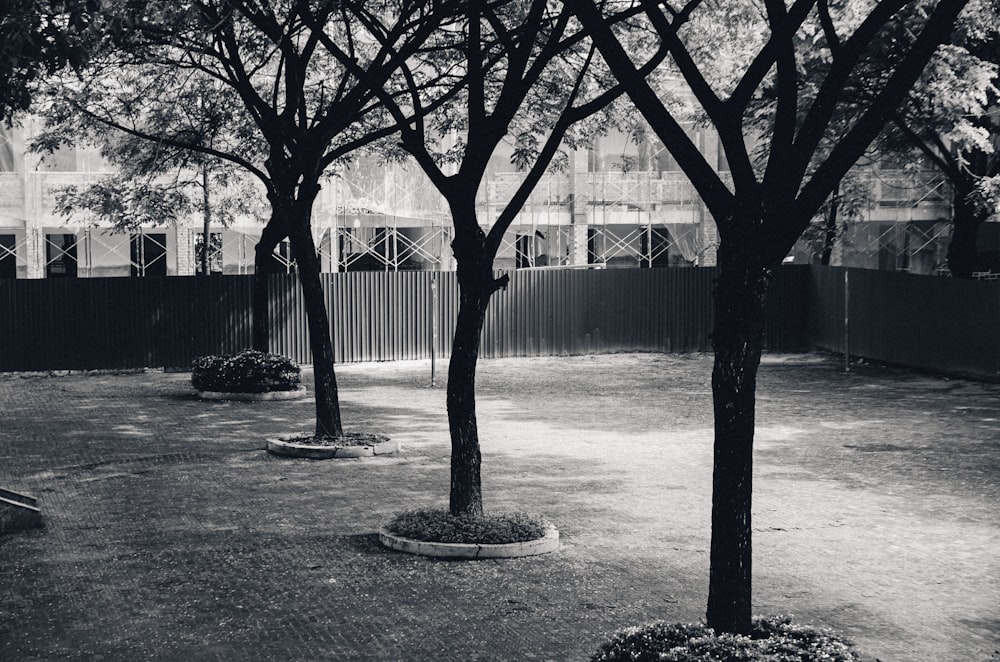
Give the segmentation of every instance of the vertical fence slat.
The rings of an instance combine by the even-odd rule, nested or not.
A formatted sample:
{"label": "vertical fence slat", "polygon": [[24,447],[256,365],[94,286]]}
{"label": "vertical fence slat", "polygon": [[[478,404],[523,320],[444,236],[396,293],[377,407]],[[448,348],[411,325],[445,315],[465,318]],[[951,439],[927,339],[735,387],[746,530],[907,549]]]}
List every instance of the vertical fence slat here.
{"label": "vertical fence slat", "polygon": [[[0,281],[0,371],[162,367],[186,369],[196,355],[233,353],[250,345],[252,276],[229,275],[206,277],[104,278]],[[712,318],[711,293],[715,268],[520,271],[512,273],[509,289],[498,292],[488,308],[481,352],[482,357],[559,355],[625,350],[682,352],[709,350]],[[993,378],[1000,377],[1000,341],[995,329],[1000,317],[1000,282],[981,282],[851,269],[851,354],[891,362]],[[449,356],[459,301],[455,272],[326,273],[322,280],[331,321],[331,333],[337,362],[430,358],[432,316],[437,315],[436,358]],[[768,305],[766,347],[773,351],[798,351],[813,345],[842,352],[843,308],[843,268],[799,267],[778,269],[772,283]],[[268,277],[268,300],[272,349],[305,364],[311,363],[305,314],[295,274],[279,274]],[[437,282],[437,301],[431,295],[432,278]]]}

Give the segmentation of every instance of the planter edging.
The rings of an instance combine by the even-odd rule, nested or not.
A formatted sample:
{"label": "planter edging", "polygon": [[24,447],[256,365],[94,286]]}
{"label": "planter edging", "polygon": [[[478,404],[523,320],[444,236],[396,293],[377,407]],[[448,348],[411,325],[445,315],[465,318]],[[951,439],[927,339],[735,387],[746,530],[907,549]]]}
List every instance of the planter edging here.
{"label": "planter edging", "polygon": [[515,558],[551,553],[559,548],[559,533],[555,526],[549,524],[542,538],[521,542],[498,544],[453,543],[422,541],[393,534],[383,527],[379,532],[379,540],[382,545],[400,552],[443,558],[462,559],[474,559]]}
{"label": "planter edging", "polygon": [[370,457],[395,453],[401,451],[401,443],[391,439],[373,444],[350,446],[322,446],[297,443],[278,438],[266,440],[266,450],[274,454],[290,457],[297,457],[313,459],[354,458]]}
{"label": "planter edging", "polygon": [[199,398],[203,400],[223,400],[246,401],[256,402],[257,401],[278,401],[297,400],[308,396],[308,391],[303,385],[294,390],[273,391],[257,393],[245,392],[227,392],[205,391],[197,391]]}

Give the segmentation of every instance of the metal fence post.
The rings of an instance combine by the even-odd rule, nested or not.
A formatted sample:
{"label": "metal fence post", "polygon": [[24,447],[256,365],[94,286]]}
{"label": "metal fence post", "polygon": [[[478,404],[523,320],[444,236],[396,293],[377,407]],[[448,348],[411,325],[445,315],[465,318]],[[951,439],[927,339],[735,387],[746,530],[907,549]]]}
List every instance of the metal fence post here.
{"label": "metal fence post", "polygon": [[850,302],[849,291],[849,271],[845,266],[844,271],[844,350],[845,372],[850,372],[849,355],[849,306]]}

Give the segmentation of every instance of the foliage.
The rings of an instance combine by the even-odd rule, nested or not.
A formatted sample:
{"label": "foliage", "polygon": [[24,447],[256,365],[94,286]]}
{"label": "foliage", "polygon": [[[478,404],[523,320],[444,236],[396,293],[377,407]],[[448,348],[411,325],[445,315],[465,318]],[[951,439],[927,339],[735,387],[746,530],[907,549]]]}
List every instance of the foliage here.
{"label": "foliage", "polygon": [[540,539],[545,535],[547,524],[541,517],[523,512],[488,512],[478,517],[467,514],[456,516],[443,509],[419,509],[400,512],[385,526],[394,535],[430,542],[486,544],[514,543]]}
{"label": "foliage", "polygon": [[758,617],[753,620],[753,628],[750,636],[719,634],[702,624],[674,624],[659,622],[641,627],[627,628],[617,633],[591,657],[591,662],[707,662],[721,660],[734,661],[783,662],[854,662],[862,659],[849,642],[828,631],[793,624],[789,616]]}
{"label": "foliage", "polygon": [[[256,274],[265,274],[274,248],[287,237],[295,255],[306,308],[315,378],[316,437],[341,436],[342,429],[328,317],[320,283],[320,261],[311,230],[312,208],[327,169],[359,149],[398,131],[375,98],[379,93],[394,94],[403,78],[422,89],[449,74],[432,68],[407,71],[407,63],[434,34],[460,41],[461,34],[444,28],[458,0],[422,3],[399,0],[359,3],[316,2],[301,0],[262,3],[251,0],[196,0],[180,3],[158,0],[154,2],[119,2],[113,4],[114,20],[122,27],[117,50],[80,84],[68,85],[61,100],[68,113],[146,141],[152,154],[165,150],[189,154],[201,166],[223,160],[260,181],[270,205],[270,216],[255,250]],[[254,346],[266,348],[266,303],[261,291],[264,278],[254,278]],[[406,107],[403,120],[410,123],[418,109]]]}
{"label": "foliage", "polygon": [[197,151],[202,148],[222,153],[238,153],[245,158],[262,159],[263,147],[248,135],[247,119],[234,110],[235,96],[203,75],[191,73],[178,77],[174,71],[149,63],[137,62],[128,54],[106,52],[96,59],[83,77],[53,77],[40,88],[37,109],[44,126],[29,145],[33,151],[46,155],[65,145],[98,147],[115,173],[82,186],[67,186],[56,190],[57,212],[66,217],[84,216],[86,220],[99,220],[120,231],[133,231],[137,226],[176,223],[198,213],[220,225],[230,225],[238,215],[261,216],[265,204],[249,172],[217,154]]}
{"label": "foliage", "polygon": [[[497,278],[492,265],[505,235],[549,166],[566,167],[568,159],[561,147],[574,147],[589,133],[595,133],[609,122],[584,123],[625,93],[623,87],[615,82],[565,4],[538,0],[496,0],[482,3],[462,3],[453,32],[440,31],[432,48],[408,71],[454,71],[457,75],[430,89],[408,75],[405,95],[397,96],[384,89],[377,91],[379,102],[398,124],[401,148],[411,155],[447,203],[454,228],[452,250],[456,261],[461,302],[456,320],[446,399],[452,443],[451,513],[482,517],[478,427],[475,408],[475,372],[484,313],[492,295],[510,282],[507,274]],[[493,156],[505,145],[512,148],[511,161],[525,173],[513,194],[498,202],[501,210],[487,230],[476,212],[476,198]],[[418,122],[405,121],[411,107],[423,110]],[[455,34],[463,35],[462,44],[449,43]]]}
{"label": "foliage", "polygon": [[0,119],[9,120],[12,112],[27,109],[31,102],[31,85],[38,78],[68,66],[78,69],[86,63],[102,32],[102,22],[99,10],[101,3],[94,0],[5,0],[0,7]]}
{"label": "foliage", "polygon": [[191,378],[193,387],[199,391],[222,392],[258,393],[293,390],[299,387],[301,379],[299,366],[289,358],[248,349],[231,356],[217,356],[211,355],[196,358],[193,362]]}
{"label": "foliage", "polygon": [[[714,292],[713,346],[716,360],[712,379],[715,426],[714,481],[707,622],[720,632],[743,633],[751,631],[751,529],[752,459],[756,380],[764,334],[764,305],[770,277],[839,183],[882,131],[889,117],[906,97],[941,44],[949,41],[957,18],[970,0],[865,1],[843,0],[773,0],[663,3],[640,1],[625,3],[639,7],[671,58],[688,92],[717,131],[729,168],[724,176],[684,131],[683,121],[663,103],[664,90],[654,87],[628,47],[609,29],[608,4],[595,0],[566,0],[591,36],[609,68],[700,195],[719,231],[718,276]],[[755,139],[766,158],[753,158]],[[852,95],[865,101],[851,106]]]}
{"label": "foliage", "polygon": [[[160,179],[153,174],[135,176],[120,172],[97,180],[85,186],[68,185],[55,190],[56,213],[68,218],[80,216],[109,224],[116,231],[133,231],[141,226],[176,224],[183,221],[192,215],[205,212],[203,182],[194,172],[177,172],[173,178]],[[258,216],[266,210],[257,190],[244,178],[233,179],[216,170],[208,180],[211,194],[209,212],[212,219],[220,225],[229,227],[239,216]]]}

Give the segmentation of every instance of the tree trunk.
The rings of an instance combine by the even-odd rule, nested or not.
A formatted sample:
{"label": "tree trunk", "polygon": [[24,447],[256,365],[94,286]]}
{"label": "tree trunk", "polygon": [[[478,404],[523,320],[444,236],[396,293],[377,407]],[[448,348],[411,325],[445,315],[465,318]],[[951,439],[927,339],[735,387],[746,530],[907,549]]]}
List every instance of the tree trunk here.
{"label": "tree trunk", "polygon": [[316,423],[315,436],[319,438],[343,438],[343,432],[334,364],[334,355],[330,332],[330,326],[320,276],[321,263],[313,241],[310,222],[312,205],[320,187],[314,183],[301,183],[297,200],[291,195],[283,196],[282,206],[289,210],[288,218],[289,234],[306,311],[315,382]]}
{"label": "tree trunk", "polygon": [[270,351],[269,333],[268,276],[274,272],[273,250],[288,235],[287,224],[277,213],[272,210],[272,215],[254,249],[254,273],[251,296],[252,318],[252,348],[265,353]]}
{"label": "tree trunk", "polygon": [[454,515],[483,516],[483,504],[481,482],[481,455],[478,434],[475,397],[475,379],[482,329],[489,300],[498,287],[506,284],[506,277],[498,281],[493,278],[493,255],[489,255],[485,245],[485,235],[476,222],[474,199],[451,202],[456,234],[452,247],[456,259],[460,301],[449,366],[446,399],[452,448],[451,463],[450,512]]}
{"label": "tree trunk", "polygon": [[763,341],[765,298],[770,271],[760,259],[763,252],[754,250],[755,244],[747,237],[745,241],[723,241],[719,253],[721,270],[714,293],[713,342],[715,357],[712,379],[715,430],[709,588],[707,624],[718,632],[748,634],[751,627],[751,526],[752,458],[755,412],[755,387]]}
{"label": "tree trunk", "polygon": [[449,365],[446,400],[452,448],[451,459],[450,510],[453,515],[483,516],[483,505],[481,483],[481,455],[478,434],[475,395],[475,381],[480,341],[486,310],[491,294],[492,277],[486,285],[460,280],[460,302]]}
{"label": "tree trunk", "polygon": [[970,182],[954,186],[952,233],[947,254],[947,263],[952,276],[957,278],[970,279],[977,268],[978,255],[977,242],[978,229],[988,216],[974,204],[970,197],[974,190],[974,185]]}

